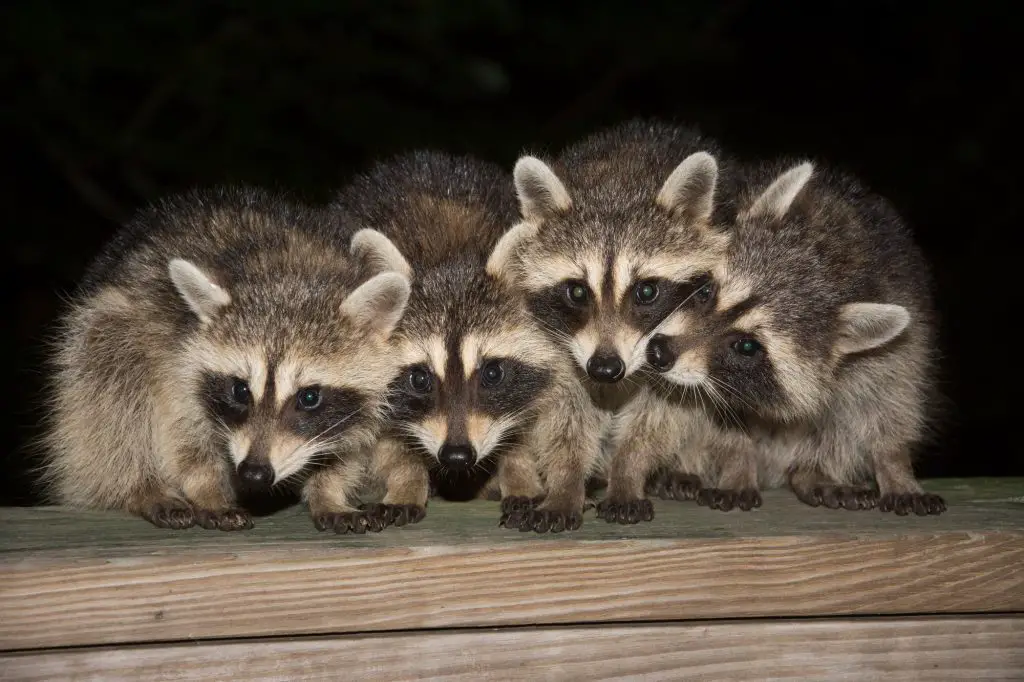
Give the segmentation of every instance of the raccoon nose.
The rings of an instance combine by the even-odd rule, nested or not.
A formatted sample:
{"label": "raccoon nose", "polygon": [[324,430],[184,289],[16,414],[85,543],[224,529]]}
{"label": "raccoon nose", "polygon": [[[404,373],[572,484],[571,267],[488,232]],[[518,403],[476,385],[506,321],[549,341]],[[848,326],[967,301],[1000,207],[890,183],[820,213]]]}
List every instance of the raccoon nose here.
{"label": "raccoon nose", "polygon": [[438,455],[439,462],[450,470],[461,471],[468,469],[475,462],[475,454],[472,447],[465,445],[452,445],[446,444],[441,449]]}
{"label": "raccoon nose", "polygon": [[269,464],[254,462],[247,460],[242,461],[238,468],[238,474],[241,481],[247,485],[255,488],[268,487],[271,483],[273,479],[273,469]]}
{"label": "raccoon nose", "polygon": [[659,371],[666,371],[672,367],[676,360],[676,356],[674,352],[670,347],[668,341],[668,337],[658,334],[653,337],[648,344],[646,352],[646,360],[653,368]]}
{"label": "raccoon nose", "polygon": [[611,354],[606,355],[600,354],[596,354],[588,360],[587,369],[589,376],[598,381],[605,383],[615,383],[623,378],[625,371],[625,366],[623,362],[617,355]]}

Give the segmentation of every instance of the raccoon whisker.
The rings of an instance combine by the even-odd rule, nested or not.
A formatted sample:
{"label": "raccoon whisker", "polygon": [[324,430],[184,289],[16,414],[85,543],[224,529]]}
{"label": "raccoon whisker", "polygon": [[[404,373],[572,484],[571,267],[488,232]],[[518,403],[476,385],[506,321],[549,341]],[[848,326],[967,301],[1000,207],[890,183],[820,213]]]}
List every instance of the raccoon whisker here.
{"label": "raccoon whisker", "polygon": [[297,447],[289,455],[289,457],[300,449],[308,446],[339,426],[347,421],[361,411],[361,408],[357,408],[339,420]]}
{"label": "raccoon whisker", "polygon": [[754,406],[744,398],[740,392],[727,383],[714,377],[709,377],[714,384],[727,391],[744,405],[748,409],[758,416],[762,416]]}

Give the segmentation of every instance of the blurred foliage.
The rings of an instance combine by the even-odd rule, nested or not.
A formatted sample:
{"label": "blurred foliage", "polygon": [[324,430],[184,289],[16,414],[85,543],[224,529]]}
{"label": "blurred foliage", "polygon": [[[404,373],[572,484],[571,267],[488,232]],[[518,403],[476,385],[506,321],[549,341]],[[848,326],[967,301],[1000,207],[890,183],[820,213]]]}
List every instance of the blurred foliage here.
{"label": "blurred foliage", "polygon": [[[289,2],[263,0],[157,2],[24,0],[0,6],[3,119],[12,176],[1,186],[13,225],[4,231],[5,283],[17,300],[12,377],[4,394],[11,443],[32,432],[39,419],[32,395],[40,384],[39,353],[60,300],[100,245],[138,205],[189,185],[242,181],[293,188],[317,200],[373,158],[418,146],[476,153],[509,166],[522,150],[549,151],[599,126],[639,114],[694,122],[745,155],[799,154],[825,158],[851,169],[889,196],[917,229],[936,266],[942,310],[948,389],[958,405],[941,446],[954,453],[968,436],[1000,447],[1009,415],[1004,382],[992,377],[983,344],[1003,331],[1001,292],[1013,291],[1015,250],[999,248],[1021,219],[1020,202],[1011,201],[1021,173],[1004,140],[1015,137],[1022,93],[1012,4],[895,3],[873,2],[757,3],[745,0],[539,2],[506,0]],[[998,471],[1006,458],[975,459],[979,471]],[[978,297],[979,282],[991,293]]]}

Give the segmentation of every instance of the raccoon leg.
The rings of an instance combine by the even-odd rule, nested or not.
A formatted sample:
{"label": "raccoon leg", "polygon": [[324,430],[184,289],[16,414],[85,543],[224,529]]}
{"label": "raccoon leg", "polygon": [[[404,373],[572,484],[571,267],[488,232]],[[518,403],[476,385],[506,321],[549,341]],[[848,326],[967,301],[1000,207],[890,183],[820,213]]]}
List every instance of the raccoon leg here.
{"label": "raccoon leg", "polygon": [[879,486],[880,498],[878,504],[879,509],[884,512],[894,512],[898,515],[906,515],[911,512],[920,516],[940,514],[946,510],[946,504],[942,496],[924,492],[914,475],[911,460],[907,450],[903,448],[893,451],[876,450],[873,457],[876,480]]}
{"label": "raccoon leg", "polygon": [[387,491],[382,502],[386,523],[400,527],[410,523],[417,523],[425,517],[427,501],[430,491],[429,471],[421,456],[408,450],[401,442],[390,438],[381,438],[378,442],[373,458],[375,471],[386,479]]}
{"label": "raccoon leg", "polygon": [[544,491],[538,474],[536,460],[525,448],[519,447],[504,454],[498,464],[497,478],[501,504],[501,516],[499,522],[499,526],[520,528],[522,522],[522,516],[543,501]]}
{"label": "raccoon leg", "polygon": [[365,463],[362,458],[350,457],[335,461],[330,465],[312,472],[304,487],[303,496],[308,504],[314,525],[319,531],[332,530],[336,533],[355,533],[378,532],[387,526],[382,505],[373,505],[369,508],[359,509],[352,504],[365,470]]}
{"label": "raccoon leg", "polygon": [[788,484],[799,500],[813,507],[824,506],[831,509],[863,510],[876,508],[879,499],[878,492],[866,486],[841,485],[819,471],[816,467],[808,465],[793,465],[787,473]]}
{"label": "raccoon leg", "polygon": [[719,453],[718,459],[720,468],[718,479],[718,487],[701,489],[697,497],[698,505],[729,512],[734,506],[745,512],[760,506],[762,502],[757,483],[757,461],[754,451],[745,448],[734,451]]}
{"label": "raccoon leg", "polygon": [[228,531],[251,529],[255,524],[249,512],[237,506],[228,481],[228,473],[223,465],[216,464],[207,460],[199,460],[192,463],[183,479],[182,490],[186,499],[194,506],[195,523],[205,529]]}
{"label": "raccoon leg", "polygon": [[127,511],[135,514],[150,522],[156,527],[177,530],[192,528],[196,523],[195,510],[188,502],[165,491],[161,491],[154,485],[153,487],[137,494],[126,506]]}

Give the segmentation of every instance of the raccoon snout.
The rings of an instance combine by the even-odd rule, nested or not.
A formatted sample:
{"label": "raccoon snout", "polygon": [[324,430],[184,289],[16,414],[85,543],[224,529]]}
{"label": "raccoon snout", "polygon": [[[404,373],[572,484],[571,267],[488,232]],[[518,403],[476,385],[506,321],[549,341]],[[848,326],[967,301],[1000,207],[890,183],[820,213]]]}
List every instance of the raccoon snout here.
{"label": "raccoon snout", "polygon": [[625,365],[621,358],[614,354],[595,354],[587,361],[587,372],[589,376],[597,381],[605,383],[614,383],[622,379],[625,373]]}
{"label": "raccoon snout", "polygon": [[445,444],[441,449],[438,455],[439,462],[448,469],[456,471],[461,471],[469,469],[474,463],[476,459],[474,449],[468,445],[460,445]]}
{"label": "raccoon snout", "polygon": [[646,352],[646,360],[653,368],[659,371],[666,371],[672,368],[677,358],[675,354],[670,347],[668,341],[668,337],[658,334],[653,337],[648,344]]}
{"label": "raccoon snout", "polygon": [[274,476],[272,467],[268,464],[264,463],[252,462],[247,459],[242,462],[238,468],[238,475],[243,484],[248,487],[256,489],[269,487],[273,480]]}

